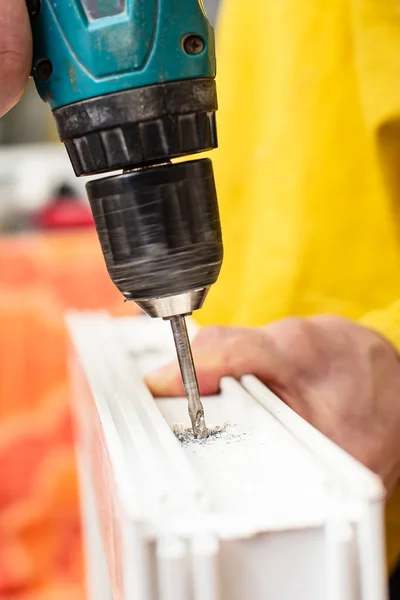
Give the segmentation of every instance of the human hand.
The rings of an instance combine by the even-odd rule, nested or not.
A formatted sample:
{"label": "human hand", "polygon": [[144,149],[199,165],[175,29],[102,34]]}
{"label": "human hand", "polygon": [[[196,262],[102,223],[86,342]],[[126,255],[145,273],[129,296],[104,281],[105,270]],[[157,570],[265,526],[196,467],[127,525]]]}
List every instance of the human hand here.
{"label": "human hand", "polygon": [[[221,378],[225,376],[239,377],[246,374],[254,374],[289,406],[328,437],[381,477],[388,490],[393,488],[400,476],[400,359],[391,344],[374,332],[345,319],[334,317],[315,317],[306,319],[286,319],[258,329],[230,328],[210,328],[202,330],[192,345],[201,394],[206,395],[217,393]],[[177,365],[170,365],[147,378],[148,384],[155,396],[184,395],[179,371]]]}
{"label": "human hand", "polygon": [[32,57],[32,34],[25,0],[2,0],[0,15],[0,117],[13,107],[21,97],[30,73]]}

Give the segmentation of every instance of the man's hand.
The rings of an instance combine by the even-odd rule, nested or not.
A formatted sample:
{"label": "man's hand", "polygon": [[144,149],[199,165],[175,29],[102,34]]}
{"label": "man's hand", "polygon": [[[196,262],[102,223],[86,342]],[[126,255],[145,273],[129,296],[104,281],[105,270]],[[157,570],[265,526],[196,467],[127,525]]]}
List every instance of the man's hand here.
{"label": "man's hand", "polygon": [[[286,319],[260,329],[218,328],[203,329],[193,344],[193,349],[201,393],[207,395],[217,393],[221,377],[230,375],[237,378],[245,374],[254,374],[295,411],[331,439],[380,476],[389,490],[395,485],[400,476],[400,360],[391,344],[377,334],[350,321],[334,317],[316,317],[307,319]],[[178,367],[172,365],[148,377],[148,383],[154,394],[160,396],[184,395]]]}
{"label": "man's hand", "polygon": [[25,0],[2,0],[0,15],[0,117],[16,104],[21,97],[30,73],[32,57],[32,40],[31,29]]}

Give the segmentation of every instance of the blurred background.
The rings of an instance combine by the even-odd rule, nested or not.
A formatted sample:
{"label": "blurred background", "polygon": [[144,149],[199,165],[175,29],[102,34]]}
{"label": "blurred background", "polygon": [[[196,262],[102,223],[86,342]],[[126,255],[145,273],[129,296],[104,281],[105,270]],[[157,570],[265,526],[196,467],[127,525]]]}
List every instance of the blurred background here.
{"label": "blurred background", "polygon": [[[59,143],[49,109],[41,102],[31,81],[18,105],[0,121],[0,530],[0,598],[27,600],[84,599],[79,512],[71,424],[68,406],[67,343],[63,315],[67,309],[106,309],[115,314],[132,314],[135,308],[125,303],[108,279],[84,193],[85,180],[76,180],[63,146]],[[203,0],[211,21],[216,23],[218,0]]]}

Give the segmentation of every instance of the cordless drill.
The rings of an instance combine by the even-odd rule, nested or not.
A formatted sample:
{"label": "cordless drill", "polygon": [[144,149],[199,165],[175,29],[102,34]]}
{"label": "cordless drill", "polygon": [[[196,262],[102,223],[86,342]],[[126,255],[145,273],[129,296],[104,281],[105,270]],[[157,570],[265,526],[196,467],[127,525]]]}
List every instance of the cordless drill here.
{"label": "cordless drill", "polygon": [[99,240],[110,277],[126,299],[135,301],[148,315],[170,320],[172,328],[195,437],[207,437],[207,431],[184,317],[201,307],[209,288],[218,279],[223,253],[220,223],[212,165],[209,158],[171,163],[172,159],[213,149],[217,146],[214,35],[200,0],[27,0],[34,38],[33,76],[42,99],[50,104],[61,140],[65,145],[76,175],[82,176],[117,173],[90,181],[86,186]]}

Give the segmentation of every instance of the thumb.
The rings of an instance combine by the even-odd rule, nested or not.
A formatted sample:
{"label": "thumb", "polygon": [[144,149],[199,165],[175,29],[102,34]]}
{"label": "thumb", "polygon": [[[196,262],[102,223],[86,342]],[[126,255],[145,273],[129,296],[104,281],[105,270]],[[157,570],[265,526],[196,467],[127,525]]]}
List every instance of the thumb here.
{"label": "thumb", "polygon": [[[221,379],[226,376],[237,378],[246,374],[254,374],[266,383],[275,381],[285,376],[283,372],[284,367],[275,348],[266,331],[261,329],[212,327],[202,330],[193,343],[192,349],[201,395],[212,395],[218,393]],[[149,375],[146,381],[154,396],[170,397],[184,395],[183,386],[177,361]]]}
{"label": "thumb", "polygon": [[25,0],[2,0],[0,15],[0,117],[9,110],[21,97],[31,69],[32,53],[32,37],[28,13]]}

